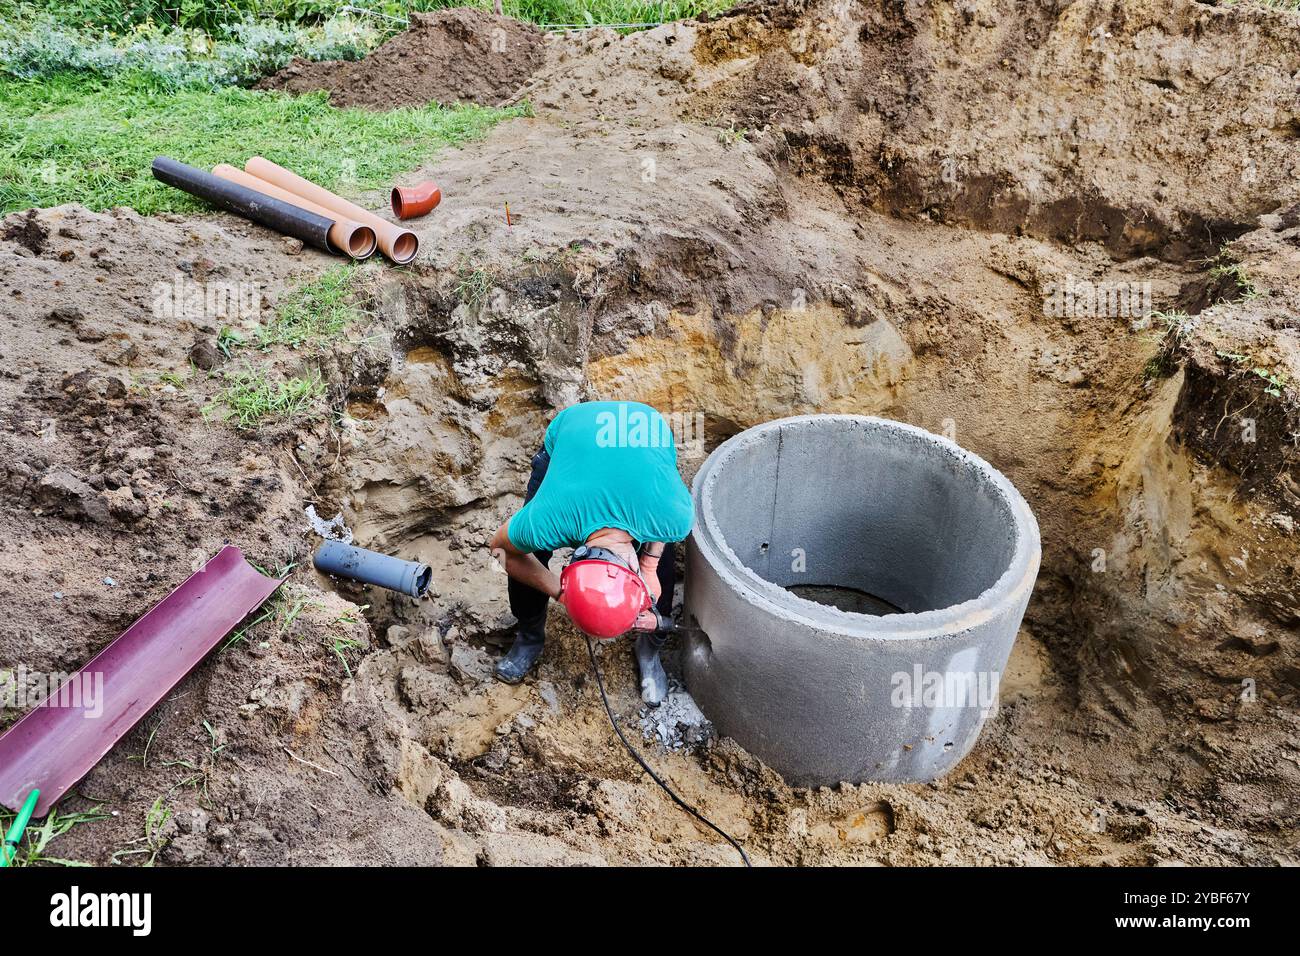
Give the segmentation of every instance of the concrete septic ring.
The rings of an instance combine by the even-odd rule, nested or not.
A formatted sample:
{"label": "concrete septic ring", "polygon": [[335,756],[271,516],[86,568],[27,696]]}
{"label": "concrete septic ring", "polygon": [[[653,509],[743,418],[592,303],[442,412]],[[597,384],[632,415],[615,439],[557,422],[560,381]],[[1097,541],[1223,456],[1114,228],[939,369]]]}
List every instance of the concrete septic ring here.
{"label": "concrete septic ring", "polygon": [[[997,688],[1041,563],[1039,529],[1029,506],[1007,479],[982,459],[920,428],[878,418],[850,415],[810,415],[782,419],[747,429],[712,452],[694,480],[695,522],[687,557],[686,608],[704,634],[687,632],[683,662],[687,687],[715,726],[798,786],[867,781],[928,781],[948,771],[970,751],[987,716],[995,709]],[[900,612],[874,617],[806,599],[787,589],[799,585],[855,589],[894,605]]]}

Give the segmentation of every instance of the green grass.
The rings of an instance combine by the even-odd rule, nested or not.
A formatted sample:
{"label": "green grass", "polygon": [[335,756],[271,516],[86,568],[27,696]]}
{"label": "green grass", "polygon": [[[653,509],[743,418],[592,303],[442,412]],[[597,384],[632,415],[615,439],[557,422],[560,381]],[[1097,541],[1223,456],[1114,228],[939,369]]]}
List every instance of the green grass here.
{"label": "green grass", "polygon": [[462,268],[459,272],[455,291],[456,297],[468,305],[476,307],[485,301],[495,281],[491,273],[481,268]]}
{"label": "green grass", "polygon": [[218,332],[216,343],[218,348],[227,359],[231,358],[234,348],[246,346],[250,344],[248,337],[238,330],[223,325]]}
{"label": "green grass", "polygon": [[125,847],[113,853],[111,859],[112,864],[118,864],[129,857],[147,855],[148,859],[140,864],[145,867],[153,867],[158,855],[170,840],[162,835],[163,829],[172,818],[174,811],[165,801],[170,795],[171,791],[166,794],[160,795],[146,812],[143,836],[132,841]]}
{"label": "green grass", "polygon": [[151,807],[146,816],[145,825],[145,843],[150,854],[145,866],[153,866],[158,854],[166,844],[167,840],[161,836],[161,832],[173,815],[173,809],[164,803],[165,796],[159,796]]}
{"label": "green grass", "polygon": [[343,4],[343,0],[34,0],[25,6],[48,14],[69,25],[101,27],[120,30],[142,23],[154,22],[206,29],[212,29],[249,18],[268,18],[289,22],[310,22],[324,19]]}
{"label": "green grass", "polygon": [[321,602],[306,596],[299,596],[290,601],[286,601],[282,612],[278,617],[276,624],[277,635],[283,637],[294,625],[299,616],[305,611],[323,609],[325,605]]}
{"label": "green grass", "polygon": [[[269,18],[288,23],[318,23],[331,17],[344,3],[340,0],[150,0],[37,0],[29,5],[71,25],[99,27],[120,30],[147,22],[214,30],[251,18]],[[506,15],[538,23],[589,24],[631,24],[652,23],[697,16],[702,12],[718,13],[735,5],[735,0],[503,0],[503,9]],[[492,10],[492,0],[353,0],[351,5],[389,16],[405,17],[408,11],[429,11],[448,7],[469,6]],[[1292,0],[1273,0],[1282,4]]]}
{"label": "green grass", "polygon": [[262,349],[281,344],[295,349],[306,347],[318,349],[326,346],[362,317],[362,312],[354,303],[354,282],[358,273],[350,265],[340,265],[283,296],[277,305],[274,318],[256,328],[255,341]]}
{"label": "green grass", "polygon": [[722,127],[719,123],[718,128],[717,138],[720,144],[727,148],[734,146],[748,139],[751,130],[744,128],[737,128],[733,121],[726,127]]}
{"label": "green grass", "polygon": [[470,106],[444,108],[433,105],[382,112],[334,109],[320,93],[297,97],[230,87],[165,89],[135,74],[104,78],[65,74],[36,80],[0,79],[0,214],[36,206],[45,207],[76,201],[98,211],[128,205],[143,213],[204,210],[208,205],[153,179],[149,163],[160,153],[208,170],[219,161],[241,166],[250,155],[262,155],[332,189],[351,194],[390,183],[395,173],[415,167],[441,147],[478,137],[504,117],[526,113],[527,106],[502,110]]}
{"label": "green grass", "polygon": [[346,636],[334,637],[331,649],[339,660],[347,677],[352,679],[353,675],[346,653],[360,649],[364,646],[360,641]]}
{"label": "green grass", "polygon": [[1209,270],[1209,276],[1213,279],[1229,279],[1235,285],[1236,298],[1232,301],[1251,301],[1262,297],[1265,293],[1257,287],[1243,264],[1232,261],[1221,252],[1215,263]]}
{"label": "green grass", "polygon": [[1282,373],[1278,373],[1262,367],[1254,367],[1251,373],[1263,380],[1268,387],[1264,389],[1265,393],[1274,397],[1281,397],[1283,391],[1290,383],[1289,375]]}
{"label": "green grass", "polygon": [[1263,381],[1266,386],[1264,392],[1270,396],[1280,398],[1290,382],[1289,375],[1272,371],[1262,366],[1253,364],[1253,360],[1249,355],[1223,350],[1216,350],[1216,356],[1229,361],[1240,369],[1244,369]]}
{"label": "green grass", "polygon": [[248,640],[252,631],[259,625],[281,613],[284,601],[280,591],[276,591],[260,608],[250,613],[245,623],[238,627],[220,648],[221,653],[237,644]]}
{"label": "green grass", "polygon": [[[50,811],[42,822],[32,821],[28,826],[17,852],[12,859],[11,866],[27,866],[41,863],[59,866],[82,867],[90,865],[80,861],[51,856],[47,854],[50,842],[65,834],[75,826],[110,819],[110,814],[101,812],[98,806],[84,812],[62,813],[56,809]],[[0,833],[12,823],[14,815],[4,810],[0,815]]]}
{"label": "green grass", "polygon": [[1147,323],[1155,330],[1149,339],[1158,347],[1156,352],[1149,358],[1144,368],[1144,380],[1150,380],[1168,377],[1176,370],[1177,364],[1176,351],[1188,339],[1195,327],[1195,320],[1182,310],[1158,311],[1149,312],[1145,317]]}
{"label": "green grass", "polygon": [[[702,13],[718,13],[737,5],[737,0],[626,0],[503,0],[503,12],[508,16],[541,24],[595,25],[610,24],[639,24],[665,22],[698,16]],[[493,10],[492,0],[415,0],[409,5],[412,10],[425,11],[464,6]],[[363,0],[353,5],[389,12],[385,7],[403,5]]]}
{"label": "green grass", "polygon": [[265,369],[252,366],[244,366],[225,373],[226,385],[211,403],[204,408],[205,415],[223,419],[242,429],[252,429],[268,418],[290,419],[308,414],[316,402],[324,393],[324,383],[317,371],[307,376],[273,380]]}

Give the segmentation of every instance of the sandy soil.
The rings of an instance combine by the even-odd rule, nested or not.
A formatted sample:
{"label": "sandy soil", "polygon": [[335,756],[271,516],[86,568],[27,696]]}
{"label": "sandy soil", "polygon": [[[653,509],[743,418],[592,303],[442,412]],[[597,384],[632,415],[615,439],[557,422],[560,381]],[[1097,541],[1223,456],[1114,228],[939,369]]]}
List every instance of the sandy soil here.
{"label": "sandy soil", "polygon": [[[493,683],[489,666],[510,635],[503,580],[479,545],[520,499],[528,458],[553,410],[578,397],[628,397],[704,420],[706,450],[745,425],[802,411],[881,413],[951,435],[1010,475],[1034,508],[1043,531],[1043,570],[992,717],[975,751],[952,775],[931,785],[794,789],[727,739],[644,750],[689,798],[767,864],[1295,864],[1300,784],[1295,439],[1300,229],[1293,77],[1300,68],[1300,19],[1266,10],[1096,0],[1059,7],[983,0],[957,9],[790,1],[625,37],[598,30],[557,49],[521,90],[538,111],[409,175],[439,179],[446,199],[419,229],[424,253],[410,271],[366,267],[367,320],[327,352],[256,355],[282,373],[319,366],[329,383],[333,416],[239,433],[199,414],[218,384],[201,372],[169,384],[225,321],[163,322],[146,306],[153,284],[182,274],[253,279],[268,301],[327,261],[227,217],[179,220],[61,208],[5,220],[2,238],[4,509],[14,542],[0,573],[9,618],[0,663],[75,667],[169,589],[195,553],[231,539],[267,566],[299,561],[280,612],[204,666],[99,766],[65,808],[101,806],[118,814],[61,837],[59,854],[102,863],[141,844],[145,815],[158,798],[175,811],[155,847],[163,862],[735,863],[734,851],[679,812],[627,758],[607,724],[580,639],[557,612],[541,670],[517,688]],[[423,603],[324,579],[308,570],[307,504],[342,516],[361,544],[429,561],[437,583]],[[629,647],[604,647],[603,670],[625,727],[640,723]],[[1095,313],[1086,296],[1135,288],[1142,308]]]}

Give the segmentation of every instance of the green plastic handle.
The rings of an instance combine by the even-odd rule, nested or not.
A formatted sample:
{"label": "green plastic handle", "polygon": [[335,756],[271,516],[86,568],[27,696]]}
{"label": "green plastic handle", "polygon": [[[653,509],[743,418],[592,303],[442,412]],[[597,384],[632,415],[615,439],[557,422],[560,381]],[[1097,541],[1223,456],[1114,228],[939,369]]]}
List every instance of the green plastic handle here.
{"label": "green plastic handle", "polygon": [[4,842],[0,849],[0,868],[7,867],[17,854],[18,847],[26,827],[36,807],[40,793],[39,789],[34,789],[26,799],[5,836]]}

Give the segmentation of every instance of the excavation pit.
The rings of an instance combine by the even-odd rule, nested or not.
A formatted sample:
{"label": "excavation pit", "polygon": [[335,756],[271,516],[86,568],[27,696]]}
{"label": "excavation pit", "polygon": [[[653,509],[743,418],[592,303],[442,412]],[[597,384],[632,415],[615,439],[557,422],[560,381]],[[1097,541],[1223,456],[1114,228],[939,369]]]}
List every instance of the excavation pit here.
{"label": "excavation pit", "polygon": [[968,753],[996,702],[997,687],[1034,583],[1040,561],[1039,528],[1025,501],[1003,475],[954,443],[912,426],[853,414],[792,417],[751,428],[717,448],[695,478],[696,523],[688,558],[687,608],[706,636],[690,637],[684,659],[687,684],[713,723],[795,784],[828,786],[842,781],[928,781],[946,772]]}

